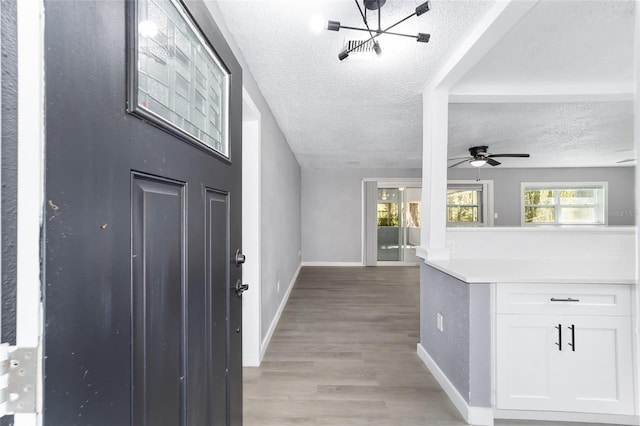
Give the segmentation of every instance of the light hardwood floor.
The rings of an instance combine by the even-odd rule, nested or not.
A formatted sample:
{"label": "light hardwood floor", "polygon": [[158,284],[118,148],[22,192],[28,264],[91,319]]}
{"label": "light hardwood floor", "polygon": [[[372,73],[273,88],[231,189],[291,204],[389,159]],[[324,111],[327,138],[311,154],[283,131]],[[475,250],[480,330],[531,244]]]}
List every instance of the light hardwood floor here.
{"label": "light hardwood floor", "polygon": [[[466,425],[439,385],[415,353],[419,338],[419,269],[415,267],[341,268],[319,267],[303,267],[260,368],[244,368],[244,426],[267,426],[312,425],[335,426],[368,425],[387,426]],[[578,424],[542,422],[503,422],[498,425],[574,426]]]}

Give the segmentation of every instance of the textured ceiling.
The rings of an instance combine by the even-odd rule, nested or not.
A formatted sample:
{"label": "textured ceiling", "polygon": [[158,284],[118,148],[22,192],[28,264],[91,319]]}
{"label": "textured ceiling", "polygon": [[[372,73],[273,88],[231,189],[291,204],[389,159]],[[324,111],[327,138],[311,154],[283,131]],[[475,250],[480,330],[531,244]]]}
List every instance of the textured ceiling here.
{"label": "textured ceiling", "polygon": [[[410,39],[381,36],[382,58],[368,61],[356,61],[351,57],[342,62],[336,57],[346,41],[361,35],[352,31],[313,33],[309,30],[309,22],[314,15],[321,14],[327,19],[338,20],[344,25],[361,26],[362,21],[355,3],[349,0],[320,1],[286,0],[252,1],[221,1],[218,5],[230,30],[299,162],[302,167],[388,167],[421,168],[422,122],[422,90],[455,48],[491,6],[493,2],[455,0],[431,2],[431,11],[419,17],[414,17],[394,29],[406,33],[428,32],[432,34],[429,44],[420,44]],[[412,13],[422,1],[388,0],[382,9],[382,27],[387,26]],[[360,162],[350,166],[349,161]]]}
{"label": "textured ceiling", "polygon": [[[575,167],[620,166],[617,161],[634,158],[633,142],[633,102],[588,103],[516,104],[451,104],[449,110],[450,115],[448,157],[453,158],[469,155],[468,148],[481,145],[489,146],[489,153],[529,153],[531,158],[497,158],[502,164],[499,168],[522,167]],[[455,167],[472,167],[466,163]]]}
{"label": "textured ceiling", "polygon": [[[430,44],[421,44],[405,38],[382,37],[380,43],[384,53],[380,60],[338,60],[337,55],[347,40],[359,35],[351,31],[313,33],[308,29],[311,18],[318,14],[346,25],[361,26],[361,17],[352,0],[220,0],[218,4],[223,17],[301,166],[306,168],[377,167],[421,168],[422,122],[422,91],[460,43],[492,6],[493,2],[470,0],[433,0],[428,14],[412,18],[396,28],[398,32],[432,34]],[[634,6],[632,1],[567,1],[543,0],[467,74],[455,89],[533,84],[564,87],[629,83],[633,76],[633,26]],[[453,104],[450,109],[450,156],[463,156],[471,145],[487,144],[494,153],[519,151],[532,153],[531,160],[505,159],[503,167],[612,165],[618,160],[632,157],[631,103],[618,102],[605,104]],[[388,0],[382,11],[383,27],[411,13],[422,0]]]}
{"label": "textured ceiling", "polygon": [[[492,87],[508,93],[510,88],[538,89],[552,92],[591,90],[608,90],[620,87],[633,88],[634,1],[577,1],[541,1],[465,75],[452,92],[462,93],[476,90],[490,92]],[[635,158],[633,138],[633,102],[597,103],[452,104],[450,110],[449,158],[458,157],[465,154],[471,145],[489,145],[491,152],[530,153],[531,159],[503,159],[501,167],[566,167],[633,166],[635,162],[615,163],[621,160]]]}
{"label": "textured ceiling", "polygon": [[541,85],[582,86],[586,84],[609,84],[632,83],[634,76],[633,56],[634,30],[634,2],[606,0],[552,1],[545,0],[540,2],[471,70],[457,86],[456,90],[461,91],[474,86],[501,85]]}

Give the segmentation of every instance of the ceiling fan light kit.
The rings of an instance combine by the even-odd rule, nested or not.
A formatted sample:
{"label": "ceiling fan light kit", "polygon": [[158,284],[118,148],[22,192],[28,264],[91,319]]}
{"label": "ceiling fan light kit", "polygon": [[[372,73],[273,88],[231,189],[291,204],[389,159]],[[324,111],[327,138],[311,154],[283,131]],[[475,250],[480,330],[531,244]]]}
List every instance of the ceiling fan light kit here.
{"label": "ceiling fan light kit", "polygon": [[[428,43],[430,39],[430,34],[426,33],[419,33],[416,35],[392,32],[390,30],[413,16],[420,16],[429,11],[430,9],[428,1],[416,7],[413,13],[384,29],[381,26],[381,8],[386,2],[386,0],[362,0],[364,8],[359,4],[358,0],[354,0],[357,6],[366,28],[356,27],[341,25],[340,21],[329,20],[327,24],[326,29],[330,31],[339,31],[342,29],[368,32],[369,38],[356,43],[348,43],[343,50],[339,52],[338,57],[341,61],[347,58],[351,52],[356,51],[363,46],[373,41],[373,49],[378,57],[383,52],[376,38],[382,35],[391,35],[412,38],[421,43]],[[367,19],[367,10],[377,10],[378,29],[371,29]]]}

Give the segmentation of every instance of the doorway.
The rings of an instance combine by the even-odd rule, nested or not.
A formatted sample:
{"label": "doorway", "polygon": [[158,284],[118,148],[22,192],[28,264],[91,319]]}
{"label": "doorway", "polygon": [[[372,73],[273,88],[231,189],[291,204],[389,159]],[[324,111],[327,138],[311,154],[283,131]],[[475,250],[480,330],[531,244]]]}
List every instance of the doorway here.
{"label": "doorway", "polygon": [[385,262],[416,263],[415,249],[420,243],[420,226],[421,188],[402,186],[392,188],[378,187],[377,214],[377,262]]}
{"label": "doorway", "polygon": [[364,239],[363,243],[364,263],[367,266],[386,265],[393,266],[418,264],[418,259],[415,253],[416,248],[420,243],[421,182],[408,179],[404,181],[386,181],[380,180],[364,182]]}

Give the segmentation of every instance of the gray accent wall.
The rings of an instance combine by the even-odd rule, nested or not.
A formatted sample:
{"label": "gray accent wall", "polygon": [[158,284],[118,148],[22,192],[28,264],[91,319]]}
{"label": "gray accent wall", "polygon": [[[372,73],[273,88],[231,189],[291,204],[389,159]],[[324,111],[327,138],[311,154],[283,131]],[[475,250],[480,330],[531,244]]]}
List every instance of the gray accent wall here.
{"label": "gray accent wall", "polygon": [[362,262],[363,194],[363,178],[421,178],[421,169],[346,169],[302,169],[302,242],[304,262]]}
{"label": "gray accent wall", "polygon": [[498,218],[494,220],[494,226],[521,226],[520,213],[520,191],[522,182],[570,182],[603,181],[608,182],[608,218],[610,226],[618,226],[635,225],[635,190],[634,179],[635,167],[585,168],[541,168],[513,169],[496,167],[492,168],[484,166],[480,169],[460,168],[448,169],[448,180],[472,180],[481,179],[494,181],[494,211],[498,214]]}
{"label": "gray accent wall", "polygon": [[[490,284],[468,284],[422,263],[420,267],[420,340],[423,347],[469,405],[475,407],[491,407],[491,329],[490,306]],[[437,312],[443,315],[443,332],[439,331],[436,326]]]}
{"label": "gray accent wall", "polygon": [[[261,234],[261,328],[263,341],[275,318],[277,311],[283,300],[287,289],[294,277],[301,261],[301,169],[268,104],[250,71],[246,61],[231,34],[215,2],[207,2],[207,6],[233,52],[243,68],[243,85],[258,109],[261,117]],[[255,260],[247,259],[249,263]]]}
{"label": "gray accent wall", "polygon": [[261,292],[262,338],[265,338],[294,276],[301,262],[301,170],[295,158],[275,121],[265,120],[263,115],[262,133],[261,186]]}

